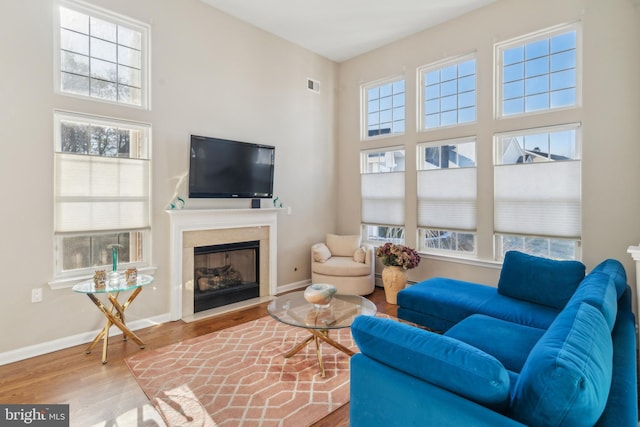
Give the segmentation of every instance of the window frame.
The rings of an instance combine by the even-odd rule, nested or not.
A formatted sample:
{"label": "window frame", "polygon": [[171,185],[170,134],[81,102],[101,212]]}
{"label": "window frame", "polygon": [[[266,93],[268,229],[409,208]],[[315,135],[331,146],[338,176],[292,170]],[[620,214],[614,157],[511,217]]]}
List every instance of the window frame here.
{"label": "window frame", "polygon": [[[64,252],[63,241],[65,237],[79,237],[84,236],[92,238],[106,235],[139,232],[142,257],[139,261],[127,262],[120,262],[121,267],[151,268],[152,252],[151,253],[152,204],[151,198],[152,192],[152,184],[151,180],[152,172],[151,164],[152,128],[151,124],[107,117],[84,114],[59,110],[55,110],[53,115],[54,127],[54,164],[58,163],[58,154],[71,153],[62,151],[61,132],[63,122],[67,121],[113,127],[118,126],[131,130],[141,131],[144,145],[141,149],[142,157],[129,159],[149,162],[147,169],[146,202],[147,226],[140,228],[121,228],[102,230],[57,231],[55,217],[57,209],[57,172],[54,172],[53,192],[54,222],[53,230],[54,234],[54,278],[53,283],[80,279],[92,276],[96,269],[108,268],[111,264],[84,267],[76,269],[63,269],[63,263]],[[122,158],[117,156],[91,156],[95,157],[105,157]]]}
{"label": "window frame", "polygon": [[[582,157],[583,143],[582,126],[580,122],[575,122],[558,125],[552,125],[536,128],[529,128],[494,134],[493,143],[493,148],[494,190],[494,216],[493,237],[494,259],[498,261],[503,259],[504,251],[502,237],[520,237],[526,239],[544,239],[550,245],[552,241],[574,242],[575,258],[558,258],[581,260],[582,228],[583,224],[582,215],[582,199],[583,195],[582,186]],[[530,162],[505,163],[502,159],[503,154],[499,152],[503,148],[501,144],[503,139],[512,137],[550,134],[565,131],[571,131],[575,132],[574,158],[558,160],[558,163],[579,163],[580,173],[580,181],[578,185],[580,189],[580,230],[578,236],[566,236],[546,234],[529,234],[525,232],[496,230],[496,183],[498,178],[495,169],[504,166],[528,167]],[[540,165],[553,163],[549,159],[540,161]],[[549,157],[552,153],[546,153]]]}
{"label": "window frame", "polygon": [[[476,52],[449,58],[425,65],[417,68],[418,93],[417,110],[418,121],[417,122],[418,132],[428,132],[455,127],[470,125],[474,124],[478,122],[478,113],[477,56]],[[458,66],[471,60],[475,60],[473,78],[474,76],[474,100],[473,104],[474,112],[474,120],[462,122],[457,121],[456,123],[431,127],[427,127],[425,113],[426,115],[425,105],[427,100],[425,96],[426,84],[425,74],[438,70],[444,69],[454,65]],[[456,96],[459,97],[458,88],[456,84]],[[459,117],[459,107],[454,110]],[[455,81],[459,81],[458,76]],[[438,99],[442,99],[441,95]]]}
{"label": "window frame", "polygon": [[[360,91],[361,97],[361,105],[360,109],[361,113],[361,141],[366,141],[403,135],[406,133],[406,122],[407,102],[406,79],[404,75],[396,75],[396,76],[379,80],[361,85]],[[369,124],[368,120],[369,114],[369,101],[368,92],[372,89],[394,84],[402,81],[404,86],[403,95],[403,103],[402,107],[403,111],[403,116],[402,120],[403,124],[403,131],[399,132],[393,132],[392,130],[388,133],[380,133],[376,135],[369,136]],[[394,123],[393,116],[394,107],[392,102],[391,108],[392,114],[392,124]],[[378,126],[381,124],[378,121]],[[391,97],[393,98],[393,93]]]}
{"label": "window frame", "polygon": [[[576,109],[582,107],[582,27],[581,22],[572,22],[574,23],[563,24],[530,33],[494,44],[494,119],[499,120],[549,113],[558,111]],[[576,100],[575,105],[566,106],[536,110],[532,111],[505,115],[503,109],[503,75],[504,70],[502,53],[506,50],[520,46],[525,46],[541,40],[548,39],[571,31],[576,31],[576,45],[575,49],[576,53],[576,71],[575,80]],[[546,93],[551,93],[550,87]],[[551,75],[550,70],[548,75]]]}
{"label": "window frame", "polygon": [[[151,57],[151,27],[147,24],[117,13],[77,0],[56,0],[54,5],[53,70],[54,94],[73,97],[133,108],[147,110],[151,110]],[[62,51],[60,6],[77,12],[135,31],[141,33],[140,104],[123,102],[95,96],[70,92],[62,90],[62,72],[61,53]],[[115,60],[116,67],[121,61]],[[95,58],[89,55],[88,59]],[[121,83],[115,82],[117,86]]]}

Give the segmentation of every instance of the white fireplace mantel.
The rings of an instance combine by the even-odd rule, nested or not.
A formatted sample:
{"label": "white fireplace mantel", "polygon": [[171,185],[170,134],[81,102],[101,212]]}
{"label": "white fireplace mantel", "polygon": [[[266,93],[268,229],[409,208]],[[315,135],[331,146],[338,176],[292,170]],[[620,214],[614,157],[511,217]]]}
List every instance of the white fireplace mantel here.
{"label": "white fireplace mantel", "polygon": [[271,208],[261,209],[192,209],[166,210],[170,217],[170,303],[170,310],[171,320],[180,320],[183,316],[183,289],[186,284],[183,281],[183,238],[185,232],[252,227],[268,227],[269,239],[269,295],[275,295],[277,291],[277,214],[281,209]]}

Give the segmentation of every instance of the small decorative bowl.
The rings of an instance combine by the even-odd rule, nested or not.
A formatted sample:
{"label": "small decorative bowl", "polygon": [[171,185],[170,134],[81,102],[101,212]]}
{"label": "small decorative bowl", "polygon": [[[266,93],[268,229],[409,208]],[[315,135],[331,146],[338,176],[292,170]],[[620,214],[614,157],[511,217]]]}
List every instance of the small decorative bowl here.
{"label": "small decorative bowl", "polygon": [[318,284],[313,284],[307,287],[304,292],[304,297],[309,303],[313,304],[317,307],[327,307],[332,300],[333,296],[336,292],[336,287],[332,285],[328,284],[320,283],[316,283]]}

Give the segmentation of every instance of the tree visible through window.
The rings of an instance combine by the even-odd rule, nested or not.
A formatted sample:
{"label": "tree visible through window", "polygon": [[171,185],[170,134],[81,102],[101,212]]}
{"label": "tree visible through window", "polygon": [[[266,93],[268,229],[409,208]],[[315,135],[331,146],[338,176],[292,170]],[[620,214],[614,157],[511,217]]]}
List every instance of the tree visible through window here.
{"label": "tree visible through window", "polygon": [[125,104],[146,107],[147,77],[147,48],[148,28],[142,24],[120,18],[98,9],[92,10],[74,2],[64,2],[59,8],[59,50],[55,53],[59,60],[59,90],[63,93],[78,95]]}

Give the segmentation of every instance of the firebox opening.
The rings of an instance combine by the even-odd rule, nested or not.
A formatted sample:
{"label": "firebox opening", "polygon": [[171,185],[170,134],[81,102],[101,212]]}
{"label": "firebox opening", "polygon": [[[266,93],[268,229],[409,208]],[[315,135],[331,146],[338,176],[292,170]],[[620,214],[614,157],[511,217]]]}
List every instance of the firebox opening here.
{"label": "firebox opening", "polygon": [[194,247],[194,313],[254,298],[259,297],[259,241],[244,242],[198,247]]}

